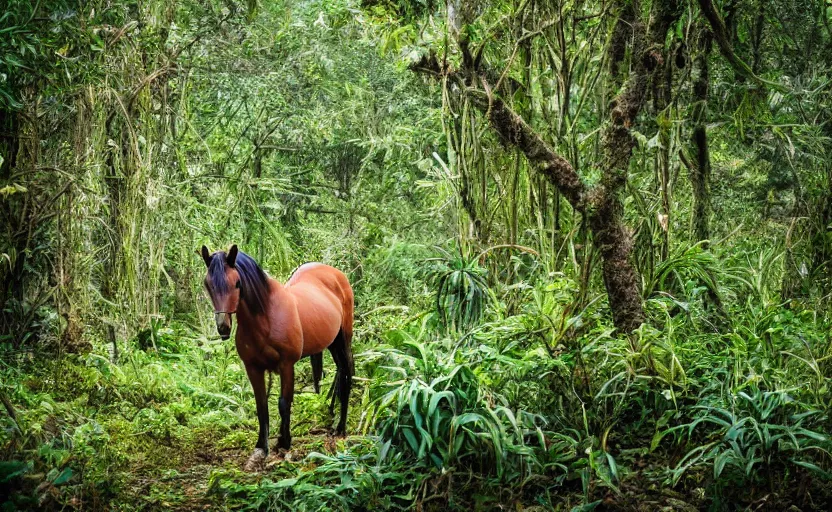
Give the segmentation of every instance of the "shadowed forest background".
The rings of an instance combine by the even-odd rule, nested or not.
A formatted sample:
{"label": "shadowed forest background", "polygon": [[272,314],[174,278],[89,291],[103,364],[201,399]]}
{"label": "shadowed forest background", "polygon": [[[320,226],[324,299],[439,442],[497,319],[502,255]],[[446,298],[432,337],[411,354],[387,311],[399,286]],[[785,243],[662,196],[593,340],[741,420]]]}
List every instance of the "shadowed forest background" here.
{"label": "shadowed forest background", "polygon": [[[478,1],[7,0],[0,12],[0,463],[0,509],[160,510],[233,509],[280,510],[832,510],[832,317],[832,4],[827,0],[506,0]],[[298,363],[290,452],[275,450],[256,472],[241,469],[257,438],[253,394],[232,342],[219,340],[203,282],[205,266],[196,249],[224,250],[236,243],[281,282],[303,261],[322,261],[347,273],[356,293],[355,378],[346,438],[332,436],[327,394],[313,394],[309,360]],[[324,391],[334,376],[332,359],[325,355]]]}

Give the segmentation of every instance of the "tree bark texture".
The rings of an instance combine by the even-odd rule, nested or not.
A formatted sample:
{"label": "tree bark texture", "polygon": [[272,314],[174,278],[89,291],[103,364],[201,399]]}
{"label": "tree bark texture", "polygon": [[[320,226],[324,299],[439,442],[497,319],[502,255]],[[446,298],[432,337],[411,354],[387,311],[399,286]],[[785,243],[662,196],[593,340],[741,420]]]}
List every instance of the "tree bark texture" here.
{"label": "tree bark texture", "polygon": [[[601,184],[590,193],[588,219],[593,238],[602,256],[602,273],[615,325],[624,332],[631,332],[643,322],[644,315],[642,306],[640,277],[630,259],[633,244],[631,231],[624,224],[621,194],[626,184],[629,164],[636,141],[630,131],[645,101],[653,73],[658,72],[661,77],[664,63],[663,52],[667,31],[680,14],[680,6],[677,0],[654,2],[647,31],[638,20],[634,22],[633,55],[632,71],[620,94],[613,101],[610,123],[606,126],[602,138],[603,152]],[[626,52],[613,50],[613,55],[622,55]],[[620,64],[613,60],[610,65],[615,69]]]}
{"label": "tree bark texture", "polygon": [[710,236],[709,224],[710,198],[709,188],[711,169],[707,131],[706,127],[709,80],[708,58],[711,48],[711,33],[707,30],[703,30],[700,36],[700,45],[698,53],[693,62],[695,70],[698,74],[693,83],[694,103],[692,116],[693,126],[692,141],[696,156],[696,160],[691,167],[690,173],[694,202],[693,206],[692,227],[694,239],[699,240],[708,240]]}

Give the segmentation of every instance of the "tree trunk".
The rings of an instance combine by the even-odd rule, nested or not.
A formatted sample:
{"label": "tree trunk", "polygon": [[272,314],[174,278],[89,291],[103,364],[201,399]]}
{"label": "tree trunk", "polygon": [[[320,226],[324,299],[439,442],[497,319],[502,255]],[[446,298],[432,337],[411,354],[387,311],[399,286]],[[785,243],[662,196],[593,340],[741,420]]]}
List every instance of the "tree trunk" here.
{"label": "tree trunk", "polygon": [[[678,58],[683,48],[676,48],[675,52],[669,51],[665,53],[665,59],[668,63],[664,68],[663,76],[657,76],[654,92],[654,108],[658,130],[658,138],[659,144],[656,156],[656,167],[661,203],[659,222],[661,240],[660,255],[660,261],[666,260],[669,252],[672,208],[671,207],[671,165],[672,141],[671,132],[673,128],[672,118],[674,110],[671,105],[674,66],[670,61],[674,55]],[[651,275],[653,270],[651,265]]]}
{"label": "tree trunk", "polygon": [[640,290],[640,277],[628,258],[633,244],[631,234],[623,222],[623,206],[618,195],[626,182],[626,170],[633,144],[628,129],[621,125],[607,130],[604,139],[606,157],[604,166],[605,174],[601,185],[587,192],[583,182],[568,162],[557,154],[513,111],[500,98],[493,98],[490,109],[486,105],[484,110],[490,113],[489,120],[504,144],[516,146],[522,151],[534,169],[553,183],[575,209],[588,214],[589,225],[595,242],[603,259],[603,277],[615,325],[624,332],[631,332],[643,322],[643,315]]}
{"label": "tree trunk", "polygon": [[693,110],[692,119],[694,127],[692,137],[692,141],[696,156],[696,160],[690,167],[690,176],[694,200],[692,220],[692,232],[694,239],[700,241],[709,239],[710,235],[709,224],[710,202],[710,194],[709,190],[711,169],[707,131],[706,127],[709,84],[709,78],[708,59],[711,48],[711,33],[707,30],[703,30],[700,36],[700,46],[699,51],[694,61],[694,68],[698,73],[693,86],[695,104]]}
{"label": "tree trunk", "polygon": [[[629,164],[636,142],[629,128],[635,124],[636,118],[645,101],[651,77],[656,72],[661,78],[664,62],[662,51],[669,26],[679,17],[680,9],[677,1],[671,0],[664,2],[658,1],[653,4],[647,32],[638,20],[634,25],[635,31],[632,54],[632,71],[622,91],[613,101],[610,124],[605,128],[602,140],[603,147],[602,176],[600,185],[591,192],[588,211],[589,225],[603,260],[602,269],[604,283],[609,299],[615,325],[624,332],[631,332],[643,322],[643,312],[640,277],[629,259],[632,247],[632,234],[623,222],[623,206],[620,196],[626,184]],[[626,52],[617,48],[612,48],[611,70],[618,69],[620,63],[614,59],[623,57]],[[626,45],[627,38],[613,38],[613,45]]]}

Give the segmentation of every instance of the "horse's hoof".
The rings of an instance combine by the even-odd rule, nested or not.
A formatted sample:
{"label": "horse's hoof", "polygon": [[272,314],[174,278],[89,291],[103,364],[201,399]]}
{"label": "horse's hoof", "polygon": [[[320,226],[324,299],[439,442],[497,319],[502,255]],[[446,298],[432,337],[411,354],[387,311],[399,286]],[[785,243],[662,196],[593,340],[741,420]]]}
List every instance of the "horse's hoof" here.
{"label": "horse's hoof", "polygon": [[278,441],[277,446],[280,449],[287,450],[287,452],[290,448],[291,444],[291,438],[287,438],[279,437]]}
{"label": "horse's hoof", "polygon": [[345,429],[342,429],[329,427],[326,431],[326,436],[328,437],[337,438],[341,438],[346,437],[346,434]]}
{"label": "horse's hoof", "polygon": [[256,448],[252,454],[245,463],[242,469],[247,472],[254,472],[260,470],[263,466],[267,455],[266,451],[260,448]]}

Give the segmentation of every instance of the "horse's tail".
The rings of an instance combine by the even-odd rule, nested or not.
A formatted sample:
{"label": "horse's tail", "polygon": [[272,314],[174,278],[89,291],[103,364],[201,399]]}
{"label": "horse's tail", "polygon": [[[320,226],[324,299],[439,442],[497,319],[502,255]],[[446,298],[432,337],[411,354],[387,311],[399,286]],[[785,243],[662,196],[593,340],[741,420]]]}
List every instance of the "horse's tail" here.
{"label": "horse's tail", "polygon": [[311,368],[312,366],[313,384],[315,393],[320,393],[320,382],[322,378],[323,374],[323,352],[317,354],[313,354],[310,356]]}
{"label": "horse's tail", "polygon": [[344,348],[348,365],[350,378],[355,375],[355,371],[352,345],[354,317],[354,294],[348,282],[344,299],[344,318],[341,329],[344,341]]}

